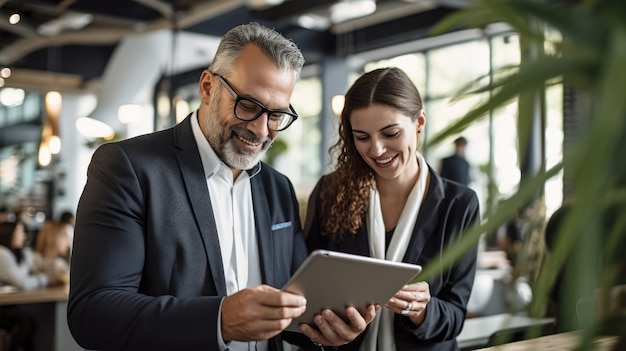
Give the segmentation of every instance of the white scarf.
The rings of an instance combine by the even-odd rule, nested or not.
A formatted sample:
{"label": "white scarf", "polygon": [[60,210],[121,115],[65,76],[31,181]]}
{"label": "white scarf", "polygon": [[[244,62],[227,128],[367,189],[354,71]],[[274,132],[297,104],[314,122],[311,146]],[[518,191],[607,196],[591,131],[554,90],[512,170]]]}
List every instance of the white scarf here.
{"label": "white scarf", "polygon": [[[389,246],[385,254],[385,230],[380,203],[379,193],[375,187],[370,191],[370,199],[367,220],[367,228],[370,252],[372,257],[401,263],[412,235],[416,220],[425,194],[429,171],[428,167],[421,153],[416,153],[419,167],[419,176],[412,190],[402,211]],[[380,350],[390,351],[395,350],[394,325],[394,313],[390,310],[383,308],[370,325],[364,341],[360,348],[361,351],[371,351]]]}

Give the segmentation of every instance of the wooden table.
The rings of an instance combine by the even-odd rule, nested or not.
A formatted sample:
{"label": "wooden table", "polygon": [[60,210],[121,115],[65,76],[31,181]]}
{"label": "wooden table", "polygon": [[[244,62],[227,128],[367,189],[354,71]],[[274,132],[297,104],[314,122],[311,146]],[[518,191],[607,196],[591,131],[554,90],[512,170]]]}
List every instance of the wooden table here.
{"label": "wooden table", "polygon": [[517,315],[505,313],[466,319],[462,330],[457,339],[458,344],[461,349],[469,349],[488,346],[491,337],[496,333],[503,330],[523,330],[530,327],[543,327],[554,323],[554,318],[534,318],[523,315]]}
{"label": "wooden table", "polygon": [[36,303],[41,303],[65,301],[68,301],[68,286],[58,286],[60,287],[55,287],[25,291],[9,292],[0,294],[0,305],[12,305]]}
{"label": "wooden table", "polygon": [[83,350],[76,343],[70,333],[67,323],[67,312],[68,286],[60,286],[48,288],[26,291],[9,292],[0,294],[0,306],[18,305],[23,309],[32,314],[38,324],[38,330],[35,339],[35,346],[37,350],[46,351],[66,351]]}
{"label": "wooden table", "polygon": [[[573,351],[581,344],[580,332],[569,332],[567,333],[562,333],[545,336],[491,347],[480,349],[482,351],[525,351],[529,350],[536,351]],[[591,349],[595,351],[610,351],[618,341],[618,336],[602,336],[594,339]]]}

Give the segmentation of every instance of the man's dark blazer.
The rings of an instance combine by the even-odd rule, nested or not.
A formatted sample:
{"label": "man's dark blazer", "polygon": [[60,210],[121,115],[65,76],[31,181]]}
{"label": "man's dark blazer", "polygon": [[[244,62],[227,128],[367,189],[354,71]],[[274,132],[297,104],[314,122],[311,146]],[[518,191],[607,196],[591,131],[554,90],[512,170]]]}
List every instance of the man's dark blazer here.
{"label": "man's dark blazer", "polygon": [[[395,314],[394,321],[394,332],[397,351],[414,350],[457,350],[456,336],[460,333],[465,319],[466,307],[473,284],[476,266],[477,245],[468,251],[451,267],[441,270],[437,277],[429,280],[431,299],[427,306],[426,318],[421,326],[415,327],[408,318]],[[430,168],[430,179],[427,194],[422,203],[415,226],[404,257],[402,261],[425,266],[439,258],[447,247],[458,239],[465,228],[478,223],[480,215],[478,199],[472,190],[462,185],[442,178]],[[320,248],[370,256],[368,237],[366,227],[361,228],[354,236],[348,234],[344,235],[344,239],[339,244],[328,236],[320,236],[319,220],[321,213],[319,194],[324,178],[322,178],[311,194],[305,228],[307,244],[310,251]],[[339,350],[358,350],[364,334]],[[376,284],[374,277],[371,284]]]}
{"label": "man's dark blazer", "polygon": [[[201,159],[188,118],[171,129],[100,146],[95,153],[89,166],[87,182],[78,206],[71,269],[68,321],[72,334],[79,344],[87,349],[110,350],[218,350],[217,325],[220,302],[226,294],[225,279],[215,220]],[[261,266],[262,279],[265,284],[280,288],[307,256],[294,189],[289,179],[263,163],[260,172],[250,179]],[[282,350],[280,337],[270,340],[270,350]]]}
{"label": "man's dark blazer", "polygon": [[470,166],[468,161],[463,157],[457,154],[455,154],[444,158],[441,162],[441,170],[440,175],[444,178],[461,183],[462,184],[468,186],[470,182]]}

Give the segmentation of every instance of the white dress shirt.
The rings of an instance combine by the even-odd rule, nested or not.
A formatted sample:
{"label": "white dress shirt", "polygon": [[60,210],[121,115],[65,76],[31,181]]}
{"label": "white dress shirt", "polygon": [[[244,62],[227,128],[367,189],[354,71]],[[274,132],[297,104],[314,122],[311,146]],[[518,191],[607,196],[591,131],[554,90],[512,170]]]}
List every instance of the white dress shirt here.
{"label": "white dress shirt", "polygon": [[[250,178],[257,174],[260,169],[260,163],[251,174],[246,171],[240,173],[239,177],[234,180],[232,171],[216,154],[201,131],[198,120],[197,111],[192,114],[192,129],[201,157],[214,216],[216,222],[228,296],[250,286],[260,285],[262,282],[252,199]],[[268,347],[266,341],[260,342],[242,342],[232,341],[226,344],[222,341],[223,350],[236,351],[244,350],[249,351],[265,351]],[[221,307],[218,319],[218,334],[221,338]]]}

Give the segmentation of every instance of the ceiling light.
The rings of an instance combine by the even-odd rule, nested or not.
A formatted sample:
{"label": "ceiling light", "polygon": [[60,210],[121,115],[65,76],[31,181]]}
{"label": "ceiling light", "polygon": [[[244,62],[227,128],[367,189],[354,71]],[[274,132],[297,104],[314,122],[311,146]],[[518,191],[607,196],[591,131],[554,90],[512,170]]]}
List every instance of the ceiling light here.
{"label": "ceiling light", "polygon": [[157,98],[157,104],[156,108],[157,110],[157,114],[161,117],[167,117],[170,115],[171,109],[171,105],[169,97],[167,92],[163,91],[162,91],[158,93]]}
{"label": "ceiling light", "polygon": [[248,7],[255,10],[260,10],[265,9],[269,7],[278,5],[284,2],[284,0],[248,0],[246,1],[247,7]]}
{"label": "ceiling light", "polygon": [[305,14],[297,17],[297,21],[298,25],[304,28],[314,30],[327,30],[330,26],[330,21],[327,17],[319,15],[313,14]]}
{"label": "ceiling light", "polygon": [[25,92],[23,89],[15,88],[5,88],[0,91],[0,104],[1,104],[7,107],[10,107],[22,105],[25,97]]}
{"label": "ceiling light", "polygon": [[61,149],[61,141],[59,135],[59,119],[62,107],[62,95],[57,91],[49,91],[45,96],[45,108],[46,114],[43,124],[40,151],[40,164],[43,166],[48,165],[41,162],[42,152],[54,154],[58,154]]}
{"label": "ceiling light", "polygon": [[183,99],[177,99],[175,106],[176,123],[180,123],[190,112],[190,108],[188,102]]}
{"label": "ceiling light", "polygon": [[373,0],[344,0],[334,4],[330,8],[330,18],[333,23],[338,23],[346,21],[350,19],[366,16],[371,14],[376,11],[376,2]]}
{"label": "ceiling light", "polygon": [[48,141],[48,147],[50,151],[51,154],[58,154],[61,150],[61,141],[60,137],[56,135],[51,135]]}
{"label": "ceiling light", "polygon": [[45,106],[47,117],[57,121],[60,114],[62,106],[62,95],[57,91],[48,91],[45,96]]}
{"label": "ceiling light", "polygon": [[341,116],[344,107],[345,101],[345,96],[343,95],[334,95],[331,99],[331,108],[334,114],[338,116]]}
{"label": "ceiling light", "polygon": [[5,78],[5,79],[10,77],[12,73],[10,68],[6,67],[5,67],[0,70],[0,77]]}
{"label": "ceiling light", "polygon": [[52,158],[52,155],[49,148],[48,147],[45,143],[41,143],[39,148],[38,157],[38,162],[40,166],[44,167],[48,166],[51,162]]}
{"label": "ceiling light", "polygon": [[107,124],[101,121],[92,118],[86,117],[81,117],[76,120],[76,127],[79,132],[84,136],[90,138],[103,138],[107,140],[111,140],[115,135],[114,129]]}
{"label": "ceiling light", "polygon": [[118,107],[118,119],[120,122],[125,124],[141,122],[144,118],[145,113],[143,105],[137,104],[123,104]]}
{"label": "ceiling light", "polygon": [[12,25],[14,25],[20,22],[21,18],[21,16],[19,14],[15,13],[11,15],[10,15],[9,19],[9,23]]}

